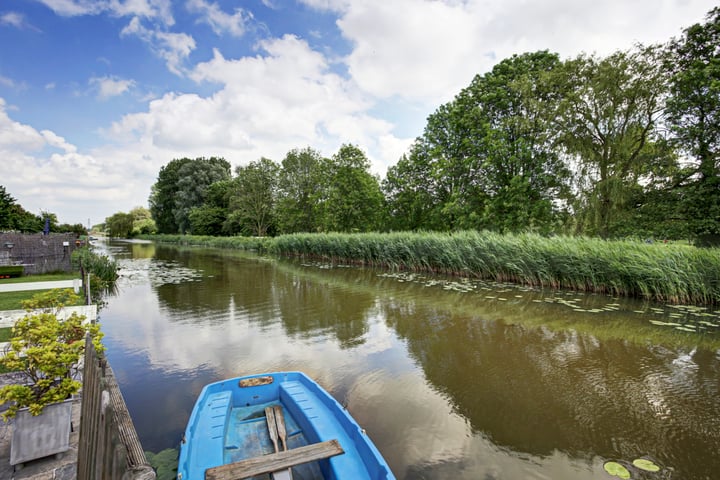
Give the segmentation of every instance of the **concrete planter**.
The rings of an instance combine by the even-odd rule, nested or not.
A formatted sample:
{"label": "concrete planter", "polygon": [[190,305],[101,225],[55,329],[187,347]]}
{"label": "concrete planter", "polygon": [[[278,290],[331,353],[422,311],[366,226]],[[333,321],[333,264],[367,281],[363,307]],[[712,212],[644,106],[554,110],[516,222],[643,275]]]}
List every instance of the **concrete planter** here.
{"label": "concrete planter", "polygon": [[72,398],[63,402],[47,405],[39,416],[32,416],[26,408],[19,410],[14,420],[11,448],[10,465],[17,465],[32,460],[61,453],[70,449],[69,441],[70,437],[72,414]]}

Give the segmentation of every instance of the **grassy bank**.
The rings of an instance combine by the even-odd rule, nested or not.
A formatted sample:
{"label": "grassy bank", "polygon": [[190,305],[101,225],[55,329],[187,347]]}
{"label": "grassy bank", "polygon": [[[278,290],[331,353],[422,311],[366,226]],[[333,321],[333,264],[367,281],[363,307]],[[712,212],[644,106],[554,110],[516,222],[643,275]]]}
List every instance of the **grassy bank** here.
{"label": "grassy bank", "polygon": [[401,270],[426,271],[554,288],[561,288],[651,299],[659,302],[701,304],[720,304],[720,249],[698,249],[691,246],[659,243],[649,244],[636,241],[609,241],[579,237],[544,237],[532,234],[504,235],[488,232],[467,231],[448,234],[441,233],[295,234],[272,238],[157,236],[157,240],[176,244],[266,251],[280,255],[300,256]]}
{"label": "grassy bank", "polygon": [[142,235],[137,238],[151,240],[174,245],[185,246],[200,246],[214,248],[219,248],[256,251],[265,252],[274,239],[269,237],[240,237],[242,236],[228,237],[198,236],[194,235],[173,235],[164,234],[160,235]]}
{"label": "grassy bank", "polygon": [[[22,309],[22,301],[31,299],[35,294],[49,290],[26,290],[28,291],[6,292],[0,292],[0,310],[17,310]],[[79,273],[59,273],[55,274],[50,274],[34,275],[5,279],[0,279],[0,284],[23,283],[69,280],[80,279]]]}

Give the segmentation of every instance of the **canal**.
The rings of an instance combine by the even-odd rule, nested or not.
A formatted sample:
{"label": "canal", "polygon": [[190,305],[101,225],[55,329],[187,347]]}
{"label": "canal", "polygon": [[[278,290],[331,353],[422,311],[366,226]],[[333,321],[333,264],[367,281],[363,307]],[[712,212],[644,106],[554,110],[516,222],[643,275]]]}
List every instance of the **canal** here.
{"label": "canal", "polygon": [[[144,448],[152,453],[177,446],[198,393],[205,384],[225,378],[267,371],[300,370],[310,375],[332,394],[367,431],[399,479],[609,479],[603,465],[612,460],[628,468],[635,479],[720,479],[720,319],[716,311],[702,308],[668,306],[606,296],[546,291],[468,280],[279,259],[228,251],[166,247],[148,243],[114,243],[101,246],[121,264],[118,291],[99,312],[109,357]],[[651,460],[661,471],[649,472],[631,465],[637,459]]]}

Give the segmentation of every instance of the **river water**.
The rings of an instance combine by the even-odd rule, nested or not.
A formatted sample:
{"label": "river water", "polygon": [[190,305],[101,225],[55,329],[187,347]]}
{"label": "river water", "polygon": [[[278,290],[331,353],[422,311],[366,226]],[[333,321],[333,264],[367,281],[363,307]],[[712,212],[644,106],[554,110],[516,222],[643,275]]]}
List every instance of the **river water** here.
{"label": "river water", "polygon": [[[634,479],[720,479],[720,332],[718,312],[567,292],[549,292],[489,283],[270,258],[228,251],[166,247],[145,243],[114,243],[104,246],[122,265],[118,292],[100,312],[107,352],[144,448],[151,452],[177,447],[197,395],[205,384],[229,377],[280,370],[302,370],[337,398],[366,430],[399,479],[609,479],[603,465],[610,460],[628,467]],[[632,466],[633,459],[651,459],[661,470],[650,473]]]}

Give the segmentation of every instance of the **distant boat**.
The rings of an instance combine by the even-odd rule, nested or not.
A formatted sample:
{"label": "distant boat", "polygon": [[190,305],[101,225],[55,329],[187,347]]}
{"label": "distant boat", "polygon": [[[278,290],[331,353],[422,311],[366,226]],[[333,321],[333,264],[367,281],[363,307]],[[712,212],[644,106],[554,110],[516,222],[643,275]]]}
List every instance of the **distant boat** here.
{"label": "distant boat", "polygon": [[301,372],[280,372],[240,377],[213,383],[204,387],[191,414],[180,449],[177,480],[215,480],[251,478],[271,478],[277,480],[330,480],[395,479],[386,462],[367,435],[343,407],[314,381]]}

